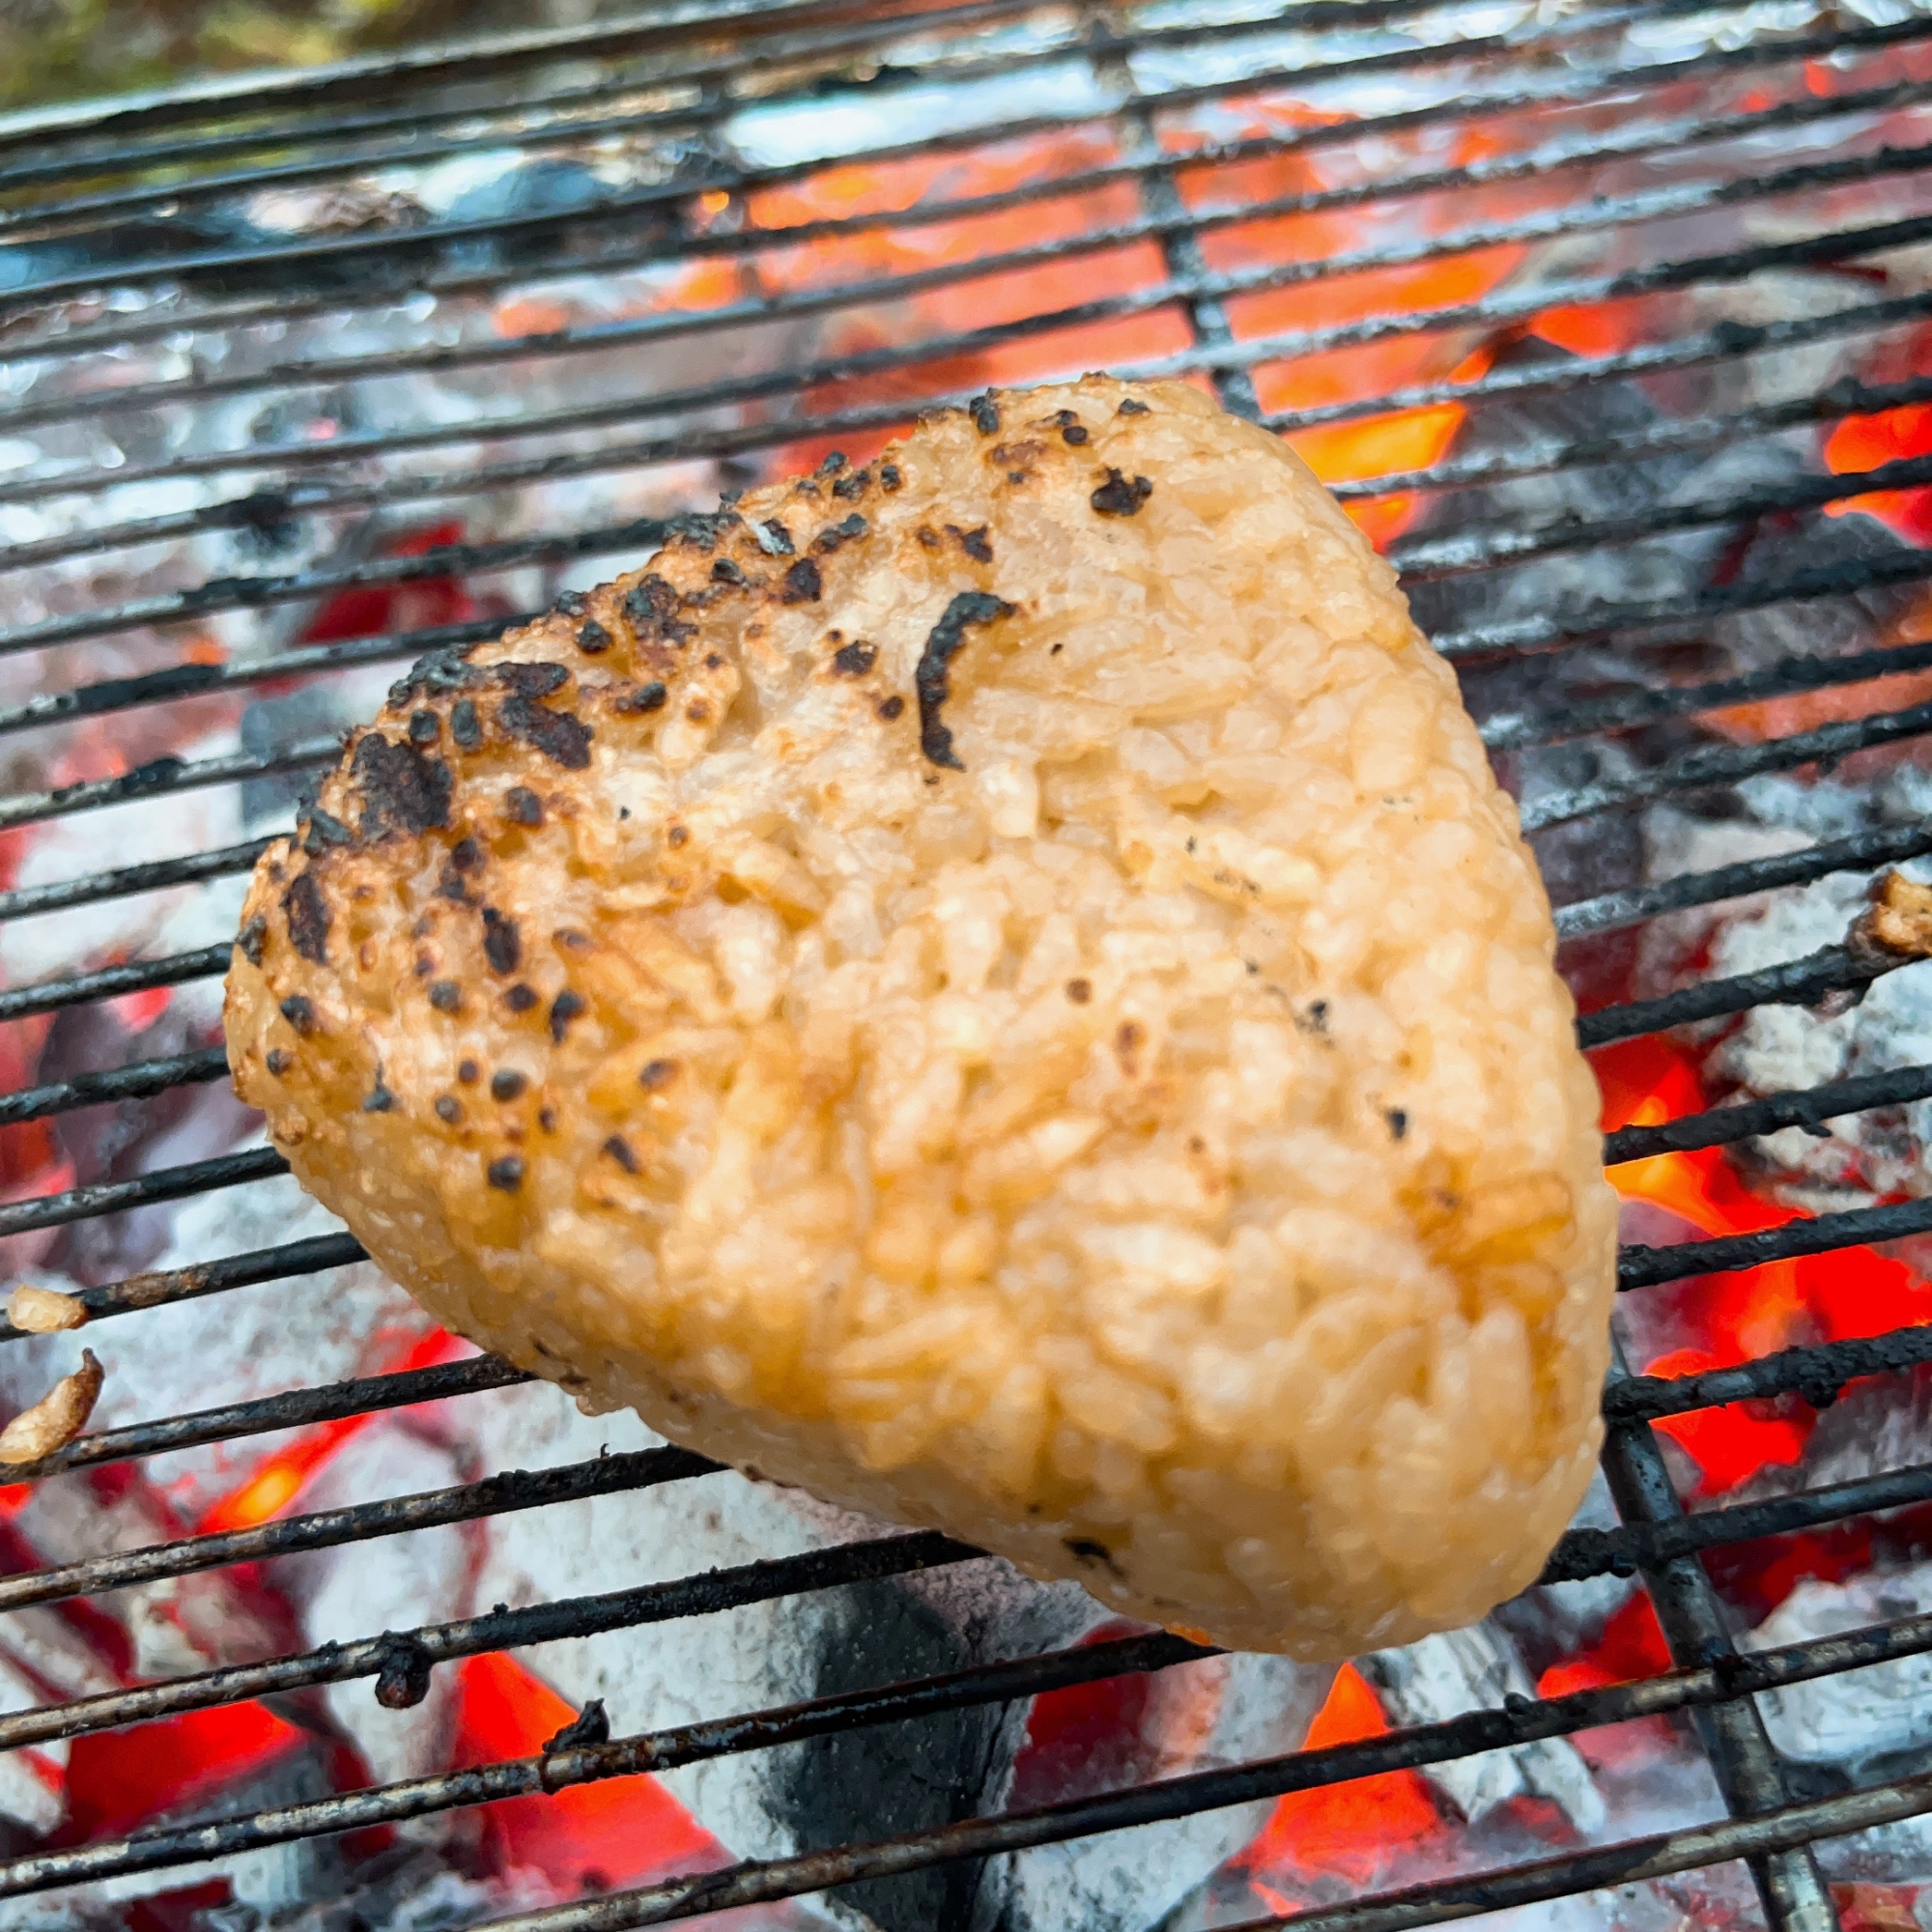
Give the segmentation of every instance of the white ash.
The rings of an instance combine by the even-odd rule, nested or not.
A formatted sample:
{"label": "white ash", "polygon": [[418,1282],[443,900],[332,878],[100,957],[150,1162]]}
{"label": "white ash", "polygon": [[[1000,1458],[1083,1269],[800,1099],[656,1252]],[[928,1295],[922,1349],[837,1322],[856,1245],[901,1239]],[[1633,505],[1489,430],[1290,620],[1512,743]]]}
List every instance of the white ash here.
{"label": "white ash", "polygon": [[[1726,1027],[1705,1065],[1714,1102],[1748,1098],[1932,1062],[1932,978],[1907,968],[1876,980],[1859,1005],[1833,1018],[1792,1006],[1761,1006]],[[1665,877],[1805,846],[1869,825],[1920,822],[1932,807],[1932,778],[1904,766],[1867,792],[1838,785],[1758,781],[1740,788],[1750,816],[1715,825],[1662,807],[1647,816],[1652,876]],[[1654,922],[1644,938],[1644,991],[1682,982],[1692,948],[1709,938],[1708,978],[1747,973],[1840,944],[1866,902],[1870,874],[1838,873],[1803,887],[1779,890]],[[1929,1183],[1921,1151],[1932,1128],[1932,1102],[1869,1111],[1827,1122],[1818,1135],[1795,1127],[1745,1143],[1737,1151],[1780,1198],[1815,1211],[1865,1205],[1881,1197],[1923,1193]],[[1901,868],[1915,878],[1928,875],[1924,861]]]}
{"label": "white ash", "polygon": [[[1932,1657],[1918,1655],[1766,1691],[1757,1698],[1774,1743],[1788,1756],[1804,1762],[1833,1765],[1860,1783],[1900,1772],[1887,1761],[1932,1748]],[[1740,1648],[1752,1651],[1809,1640],[1867,1626],[1925,1615],[1932,1606],[1932,1563],[1875,1571],[1840,1581],[1803,1580],[1766,1620],[1740,1639]]]}
{"label": "white ash", "polygon": [[[304,1646],[361,1640],[383,1630],[402,1631],[469,1613],[473,1548],[487,1532],[475,1525],[451,1525],[352,1543],[285,1559],[272,1566],[269,1578],[296,1607]],[[425,1439],[404,1417],[378,1417],[343,1444],[300,1495],[302,1511],[326,1511],[452,1487],[464,1480],[458,1458],[446,1447]],[[378,1782],[427,1775],[443,1768],[456,1673],[433,1672],[427,1698],[410,1710],[390,1711],[377,1701],[369,1679],[329,1686],[322,1693],[333,1718],[357,1747]],[[433,1833],[443,1821],[425,1821]]]}
{"label": "white ash", "polygon": [[[928,1675],[1075,1642],[1110,1618],[1074,1585],[1037,1586],[986,1559],[910,1577],[846,1587],[548,1646],[532,1654],[530,1665],[575,1705],[601,1696],[618,1732],[653,1729]],[[1007,1795],[1027,1708],[1020,1704],[872,1728],[771,1750],[726,1756],[667,1774],[666,1787],[735,1854],[758,1858],[917,1829],[998,1808]],[[892,1533],[791,1492],[728,1474],[495,1519],[475,1590],[477,1603],[527,1604],[728,1568]],[[945,1904],[1022,1927],[1062,1923],[1145,1927],[1253,1833],[1261,1819],[1248,1807],[1083,1846],[1025,1854],[979,1872],[939,1872],[853,1889],[838,1898],[834,1916],[862,1914],[890,1931],[927,1923]],[[1169,1773],[1298,1744],[1330,1675],[1245,1658],[1171,1688],[1158,1722]],[[631,1414],[584,1419],[554,1389],[530,1386],[466,1402],[463,1422],[489,1466],[536,1466],[656,1443]]]}
{"label": "white ash", "polygon": [[[1166,1822],[1041,1847],[997,1861],[982,1889],[981,1913],[998,1905],[1000,1932],[1057,1932],[1073,1925],[1085,1932],[1139,1932],[1160,1921],[1226,1860],[1250,1842],[1265,1823],[1273,1802],[1265,1800]],[[1301,1665],[1278,1657],[1238,1655],[1171,1669],[1153,1680],[1146,1728],[1165,1757],[1144,1776],[1165,1776],[1284,1754],[1300,1747],[1333,1682],[1333,1667]]]}
{"label": "white ash", "polygon": [[[1398,1725],[1440,1723],[1474,1711],[1497,1709],[1511,1696],[1533,1697],[1535,1687],[1508,1633],[1491,1619],[1467,1629],[1432,1635],[1401,1650],[1378,1652],[1362,1662],[1363,1673],[1379,1692],[1386,1715]],[[1605,1823],[1605,1810],[1587,1765],[1570,1739],[1552,1738],[1424,1767],[1423,1776],[1472,1825],[1516,1798],[1542,1798],[1555,1803],[1580,1835],[1593,1836]]]}

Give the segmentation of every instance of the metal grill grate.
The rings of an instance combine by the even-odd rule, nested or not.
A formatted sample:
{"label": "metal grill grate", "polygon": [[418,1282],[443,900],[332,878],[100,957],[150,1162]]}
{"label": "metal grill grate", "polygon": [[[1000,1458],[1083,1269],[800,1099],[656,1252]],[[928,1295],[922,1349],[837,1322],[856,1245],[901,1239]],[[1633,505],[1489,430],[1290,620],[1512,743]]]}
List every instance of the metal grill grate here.
{"label": "metal grill grate", "polygon": [[[33,655],[0,710],[13,757],[0,832],[312,772],[337,754],[332,727],[201,751],[179,721],[209,700],[308,689],[495,631],[544,604],[561,568],[646,550],[665,526],[635,498],[879,432],[979,384],[1070,374],[1088,361],[1210,379],[1229,407],[1293,433],[1417,412],[1541,406],[1553,427],[1338,483],[1361,506],[1428,505],[1392,546],[1501,759],[1576,751],[1575,776],[1526,796],[1524,827],[1544,835],[1932,733],[1922,701],[1737,746],[1683,721],[1932,668],[1932,635],[1605,692],[1566,667],[1752,613],[1833,610],[1932,581],[1932,548],[1807,556],[1770,576],[1622,572],[1524,609],[1525,571],[1761,528],[1871,494],[1932,485],[1932,457],[1823,474],[1814,460],[1684,499],[1613,487],[1678,458],[1812,436],[1844,418],[1932,404],[1932,376],[1810,383],[1818,354],[1898,340],[1932,319],[1932,25],[1918,13],[1665,4],[1461,8],[1414,0],[1231,8],[988,0],[888,18],[806,1],[782,8],[711,8],[0,122],[1,444],[29,452],[0,485],[12,599],[0,657]],[[1672,1379],[1617,1371],[1604,1398],[1618,1528],[1572,1530],[1544,1580],[1641,1574],[1676,1661],[1668,1674],[1398,1730],[1381,1738],[689,1877],[524,1915],[517,1932],[599,1932],[797,1895],[1672,1712],[1696,1719],[1729,1819],[1311,1911],[1298,1925],[1393,1929],[1746,1859],[1775,1926],[1835,1923],[1813,1845],[1932,1810],[1932,1774],[1808,1797],[1770,1743],[1752,1693],[1932,1652],[1932,1617],[1737,1655],[1701,1555],[1932,1500],[1932,1465],[1687,1513],[1652,1424],[1748,1397],[1828,1402],[1851,1380],[1932,1363],[1932,1330],[1910,1327]],[[1136,1636],[239,1815],[0,1859],[0,1896],[16,1896],[1017,1698],[1205,1656],[1178,1636]],[[0,1714],[0,1751],[359,1678],[399,1706],[453,1661],[972,1561],[945,1537],[911,1533],[586,1598],[465,1618]],[[0,1611],[704,1475],[712,1463],[667,1448],[279,1519],[0,1577]],[[507,1386],[525,1377],[488,1358],[355,1379],[98,1432],[16,1474],[26,1481]],[[1557,917],[1574,954],[1663,915],[1932,854],[1921,824],[1868,828],[1782,854],[1574,896]],[[1903,962],[1844,947],[1589,1012],[1585,1044],[1860,990]],[[1932,1096],[1932,1066],[1909,1066],[1615,1133],[1609,1162],[1712,1147]],[[1622,1256],[1627,1291],[1932,1231],[1932,1201],[1913,1200]],[[251,1148],[43,1191],[0,1205],[0,1238],[86,1224],[285,1172],[273,1151]],[[338,1235],[106,1280],[82,1296],[93,1321],[340,1267],[362,1252]],[[6,927],[245,873],[270,835],[0,891]],[[218,1045],[57,1073],[0,1097],[4,1128],[225,1079]],[[66,968],[0,992],[0,1020],[25,1021],[219,976],[226,945]],[[421,212],[408,184],[482,164],[575,168],[576,201]],[[1561,356],[1464,358],[1556,311],[1626,321]],[[1595,403],[1716,373],[1719,403],[1621,422]],[[556,293],[643,275],[662,298],[601,320]],[[493,609],[422,622],[410,594],[454,581],[491,592]],[[391,615],[350,636],[316,637],[305,619],[351,592]],[[65,776],[64,751],[90,729],[126,753],[118,772]],[[1600,514],[1519,486],[1609,477]],[[461,514],[487,534],[400,548],[384,540]],[[213,542],[252,543],[262,568],[209,570]],[[303,218],[273,226],[272,196],[310,196]],[[1657,755],[1597,755],[1659,728]],[[1289,327],[1263,298],[1306,293]]]}

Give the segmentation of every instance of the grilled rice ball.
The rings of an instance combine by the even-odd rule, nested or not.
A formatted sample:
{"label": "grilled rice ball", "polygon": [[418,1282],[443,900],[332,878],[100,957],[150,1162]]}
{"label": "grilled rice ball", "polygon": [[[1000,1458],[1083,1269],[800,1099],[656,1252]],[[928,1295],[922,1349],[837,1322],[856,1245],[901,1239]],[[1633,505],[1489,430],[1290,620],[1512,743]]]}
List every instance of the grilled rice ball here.
{"label": "grilled rice ball", "polygon": [[941,412],[863,469],[838,460],[683,526],[648,565],[478,649],[425,658],[256,871],[226,993],[230,1064],[299,1178],[441,1321],[603,1409],[630,1404],[664,1436],[838,1503],[951,1532],[1141,1617],[1232,1645],[1330,1659],[1467,1622],[1532,1579],[1589,1481],[1612,1282],[1614,1218],[1544,892],[1448,671],[1412,626],[1392,575],[1292,452],[1186,386],[1088,380]]}

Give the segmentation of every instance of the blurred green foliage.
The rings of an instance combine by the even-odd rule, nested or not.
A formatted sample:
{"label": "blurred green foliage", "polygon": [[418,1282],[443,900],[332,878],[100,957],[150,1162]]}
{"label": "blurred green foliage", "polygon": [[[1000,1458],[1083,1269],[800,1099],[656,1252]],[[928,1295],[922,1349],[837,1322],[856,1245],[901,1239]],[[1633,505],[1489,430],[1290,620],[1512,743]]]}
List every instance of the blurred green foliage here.
{"label": "blurred green foliage", "polygon": [[[437,33],[503,23],[500,17],[480,18],[488,10],[455,0],[0,0],[0,107],[22,107],[73,97],[161,85],[192,73],[328,61]],[[544,10],[533,7],[518,10],[526,18]]]}

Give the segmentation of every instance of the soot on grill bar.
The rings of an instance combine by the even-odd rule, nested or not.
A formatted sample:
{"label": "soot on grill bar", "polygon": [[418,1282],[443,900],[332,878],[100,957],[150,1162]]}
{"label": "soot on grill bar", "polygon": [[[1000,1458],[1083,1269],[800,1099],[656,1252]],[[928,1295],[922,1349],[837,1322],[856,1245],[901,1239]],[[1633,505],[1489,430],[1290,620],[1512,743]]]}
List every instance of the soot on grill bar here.
{"label": "soot on grill bar", "polygon": [[[989,0],[910,19],[820,8],[602,21],[347,71],[0,120],[10,208],[0,218],[0,1239],[13,1316],[0,1353],[0,1420],[68,1385],[54,1450],[0,1491],[0,1925],[159,1932],[619,1926],[733,1907],[759,1924],[900,1932],[1200,1932],[1413,1889],[1407,1924],[1484,1908],[1572,1930],[1932,1925],[1932,973],[1918,963],[1913,890],[1932,869],[1932,18],[1905,0],[1646,7],[1297,0],[1075,9]],[[895,1533],[664,1449],[628,1415],[591,1416],[439,1330],[294,1184],[226,1086],[217,995],[247,868],[403,668],[643,562],[672,518],[768,476],[815,470],[833,498],[920,408],[1089,368],[1191,376],[1290,439],[1405,576],[1418,618],[1451,661],[1545,869],[1600,1084],[1627,1245],[1603,1479],[1539,1584],[1473,1628],[1333,1668],[1203,1654],[927,1536]],[[469,1066],[448,1106],[488,1107],[492,1068]]]}

